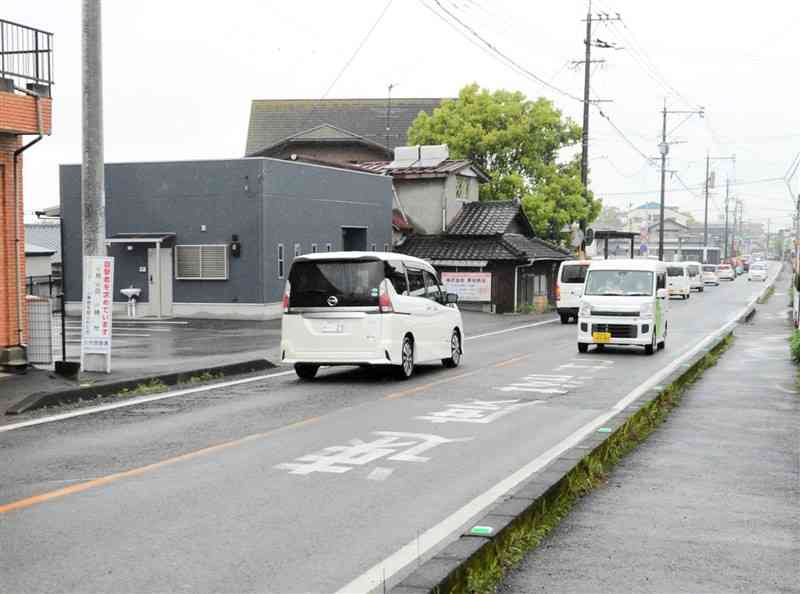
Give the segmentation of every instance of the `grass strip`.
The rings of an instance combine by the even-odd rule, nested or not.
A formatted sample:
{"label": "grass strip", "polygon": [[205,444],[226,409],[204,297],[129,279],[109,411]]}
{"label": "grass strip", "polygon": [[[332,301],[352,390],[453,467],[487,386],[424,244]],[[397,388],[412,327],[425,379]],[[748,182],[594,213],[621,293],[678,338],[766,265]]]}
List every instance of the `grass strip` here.
{"label": "grass strip", "polygon": [[[540,498],[511,524],[472,557],[448,579],[444,591],[454,594],[485,594],[492,593],[508,571],[518,563],[527,553],[536,548],[569,512],[577,500],[605,482],[610,470],[626,455],[633,450],[653,432],[679,403],[686,389],[701,376],[706,369],[714,365],[733,340],[733,335],[729,334],[704,357],[691,366],[680,378],[664,388],[657,397],[645,405],[622,425],[604,442],[589,454],[547,494]],[[433,590],[439,594],[440,588]]]}
{"label": "grass strip", "polygon": [[757,304],[764,304],[768,302],[768,301],[775,291],[774,283],[773,285],[769,286],[765,293],[757,300]]}

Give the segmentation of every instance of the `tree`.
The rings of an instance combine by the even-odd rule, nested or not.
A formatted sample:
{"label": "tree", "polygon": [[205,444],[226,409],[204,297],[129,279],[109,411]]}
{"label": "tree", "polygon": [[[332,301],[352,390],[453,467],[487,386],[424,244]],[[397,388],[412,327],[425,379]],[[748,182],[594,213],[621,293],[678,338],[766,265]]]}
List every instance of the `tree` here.
{"label": "tree", "polygon": [[603,207],[599,215],[595,221],[594,226],[597,228],[609,230],[625,230],[626,224],[625,214],[618,208],[613,206],[603,206]]}
{"label": "tree", "polygon": [[560,150],[580,143],[582,129],[558,110],[546,99],[528,100],[522,93],[499,90],[492,93],[474,83],[463,88],[457,100],[446,100],[430,115],[420,112],[407,133],[411,144],[447,144],[453,157],[472,160],[490,175],[491,181],[481,186],[480,200],[502,200],[519,199],[535,230],[542,237],[557,240],[562,239],[562,227],[582,219],[592,220],[598,215],[601,205],[584,187],[580,179],[580,157],[576,156],[566,161],[560,160]]}

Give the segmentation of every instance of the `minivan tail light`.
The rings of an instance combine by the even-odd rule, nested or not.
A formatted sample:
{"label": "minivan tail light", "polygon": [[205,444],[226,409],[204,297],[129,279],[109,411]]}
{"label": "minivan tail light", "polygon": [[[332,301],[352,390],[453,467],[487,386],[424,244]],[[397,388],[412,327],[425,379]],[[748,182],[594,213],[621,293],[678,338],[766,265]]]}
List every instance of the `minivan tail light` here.
{"label": "minivan tail light", "polygon": [[558,283],[555,288],[555,296],[556,300],[560,300],[561,298],[561,293],[560,286]]}
{"label": "minivan tail light", "polygon": [[291,287],[290,283],[287,279],[285,286],[282,302],[283,308],[283,313],[288,313],[289,307],[289,303]]}
{"label": "minivan tail light", "polygon": [[386,281],[381,283],[379,291],[379,297],[378,301],[379,307],[381,313],[393,313],[394,311],[393,305],[389,294],[386,285]]}

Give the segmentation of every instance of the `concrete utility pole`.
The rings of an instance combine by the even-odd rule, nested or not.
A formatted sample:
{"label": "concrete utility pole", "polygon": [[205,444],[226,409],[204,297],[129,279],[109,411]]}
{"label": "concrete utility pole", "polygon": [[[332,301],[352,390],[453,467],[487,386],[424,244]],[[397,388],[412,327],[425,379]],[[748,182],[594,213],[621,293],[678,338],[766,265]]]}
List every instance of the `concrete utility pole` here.
{"label": "concrete utility pole", "polygon": [[[584,196],[588,201],[588,179],[590,107],[592,102],[590,98],[590,92],[591,64],[596,63],[601,63],[605,60],[591,60],[592,36],[592,23],[596,21],[608,22],[621,20],[619,13],[615,17],[605,14],[593,16],[591,10],[591,0],[589,0],[586,19],[585,56],[583,61],[584,67],[583,127],[582,132],[581,179],[584,190]],[[579,225],[582,232],[586,230],[588,222],[584,219],[580,219]],[[612,44],[598,41],[598,47],[613,48]],[[585,243],[582,242],[580,248],[581,256],[585,250]],[[577,65],[582,62],[572,62]]]}
{"label": "concrete utility pole", "polygon": [[662,112],[662,130],[661,141],[659,145],[659,150],[661,157],[661,179],[659,225],[659,240],[658,259],[663,261],[664,257],[664,221],[665,199],[665,187],[666,159],[669,152],[669,144],[667,141],[667,116],[670,114],[696,114],[703,118],[705,109],[701,107],[696,110],[683,111],[681,110],[668,110],[666,104],[665,100]]}
{"label": "concrete utility pole", "polygon": [[726,191],[725,202],[724,225],[724,237],[723,241],[724,251],[724,259],[727,259],[729,257],[728,244],[728,225],[729,209],[730,187],[729,180],[730,179],[726,178]]}
{"label": "concrete utility pole", "polygon": [[81,201],[82,207],[83,256],[106,256],[104,159],[103,144],[102,65],[101,5],[100,0],[82,0],[82,124],[83,128],[82,187]]}
{"label": "concrete utility pole", "polygon": [[710,157],[707,151],[705,178],[705,195],[704,218],[704,239],[703,246],[708,247],[708,213],[709,191],[710,165]]}
{"label": "concrete utility pole", "polygon": [[[87,257],[106,257],[105,192],[103,141],[101,0],[83,0],[82,7],[82,175],[81,195],[82,215],[82,247],[84,272],[87,265]],[[82,365],[85,372],[108,372],[110,368],[110,355],[85,352],[82,342]],[[85,324],[81,333],[87,333]]]}

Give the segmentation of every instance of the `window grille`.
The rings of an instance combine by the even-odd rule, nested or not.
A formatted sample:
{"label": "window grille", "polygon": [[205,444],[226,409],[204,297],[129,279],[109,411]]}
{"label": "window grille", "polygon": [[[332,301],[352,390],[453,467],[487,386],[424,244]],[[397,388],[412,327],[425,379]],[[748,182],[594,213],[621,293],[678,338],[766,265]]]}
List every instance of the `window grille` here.
{"label": "window grille", "polygon": [[179,245],[175,247],[175,259],[176,279],[181,280],[228,280],[228,268],[227,245],[220,244],[218,245]]}

